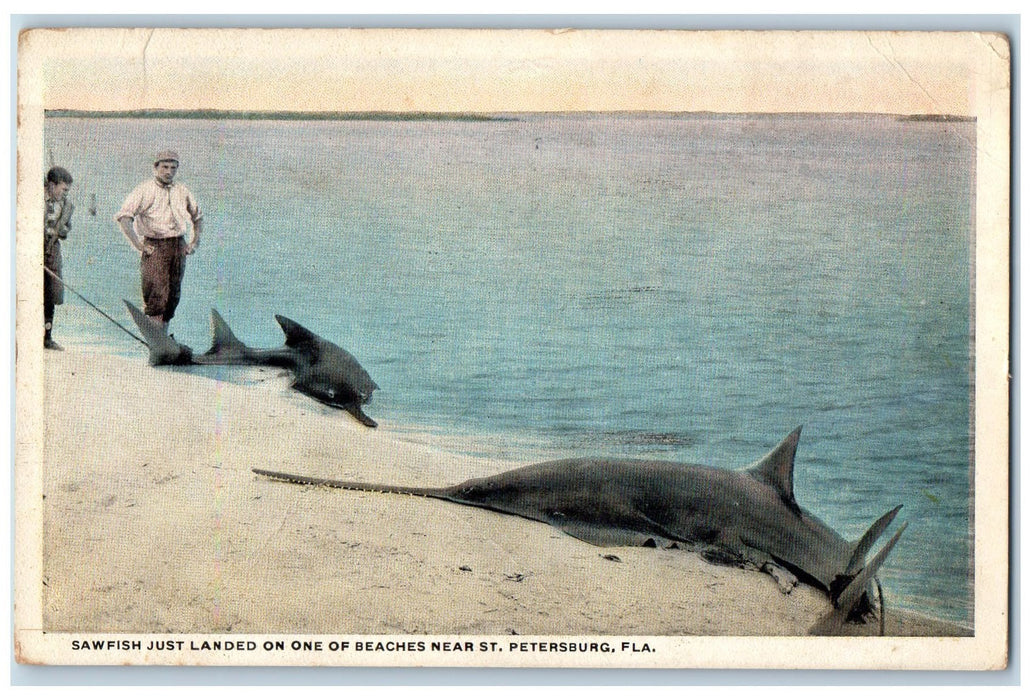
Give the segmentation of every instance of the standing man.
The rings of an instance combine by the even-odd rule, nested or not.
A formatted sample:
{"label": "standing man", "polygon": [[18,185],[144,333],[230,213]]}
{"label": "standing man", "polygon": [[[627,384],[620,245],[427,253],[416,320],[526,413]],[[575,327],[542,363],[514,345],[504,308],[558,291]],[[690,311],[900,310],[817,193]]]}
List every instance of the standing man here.
{"label": "standing man", "polygon": [[65,198],[73,182],[72,175],[63,167],[53,167],[47,173],[44,185],[44,244],[43,259],[44,265],[43,286],[45,331],[44,336],[44,348],[54,350],[64,350],[52,337],[52,331],[55,307],[62,304],[64,287],[61,280],[62,269],[61,240],[67,238],[71,225],[71,216],[75,206]]}
{"label": "standing man", "polygon": [[[192,194],[183,184],[173,182],[179,165],[179,156],[175,151],[165,150],[157,154],[154,164],[154,178],[141,183],[129,194],[115,218],[129,242],[141,253],[141,271],[142,291],[146,316],[166,330],[179,302],[181,284],[185,268],[185,256],[193,253],[198,247],[202,224],[202,214]],[[189,244],[183,239],[192,228],[192,236]]]}

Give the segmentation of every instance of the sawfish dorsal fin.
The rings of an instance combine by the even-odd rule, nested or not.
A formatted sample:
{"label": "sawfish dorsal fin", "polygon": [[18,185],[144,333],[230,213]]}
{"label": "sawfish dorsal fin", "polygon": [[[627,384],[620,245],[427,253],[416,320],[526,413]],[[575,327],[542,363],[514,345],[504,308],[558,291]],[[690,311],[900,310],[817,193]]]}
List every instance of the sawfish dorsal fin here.
{"label": "sawfish dorsal fin", "polygon": [[206,354],[211,355],[217,354],[219,351],[233,349],[240,349],[245,347],[243,343],[237,339],[226,322],[216,310],[212,307],[211,312],[212,346]]}
{"label": "sawfish dorsal fin", "polygon": [[786,504],[794,510],[799,509],[793,493],[793,475],[795,455],[802,427],[799,426],[768,454],[749,468],[748,473],[754,478],[774,488]]}
{"label": "sawfish dorsal fin", "polygon": [[286,337],[285,344],[289,347],[295,347],[302,344],[315,342],[319,339],[318,336],[301,325],[282,315],[276,315],[275,317],[282,329]]}

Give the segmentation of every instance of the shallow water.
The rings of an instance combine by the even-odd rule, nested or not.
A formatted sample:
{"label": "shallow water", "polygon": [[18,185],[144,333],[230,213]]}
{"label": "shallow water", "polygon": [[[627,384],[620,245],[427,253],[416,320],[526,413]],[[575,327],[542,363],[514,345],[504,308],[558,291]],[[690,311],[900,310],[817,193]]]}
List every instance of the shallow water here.
{"label": "shallow water", "polygon": [[[850,538],[858,537],[877,516],[900,502],[910,527],[885,566],[885,585],[894,601],[968,625],[972,620],[970,427],[974,124],[911,122],[888,117],[798,116],[513,115],[502,121],[268,121],[47,118],[46,147],[75,177],[76,224],[64,249],[66,277],[82,294],[128,324],[120,299],[138,300],[138,259],[111,219],[126,194],[150,173],[149,153],[175,146],[183,159],[178,178],[194,191],[205,213],[205,239],[190,263],[173,332],[200,351],[208,346],[208,308],[217,307],[242,340],[265,348],[283,342],[272,313],[282,313],[353,352],[381,386],[367,412],[384,424],[431,426],[451,448],[457,435],[466,451],[527,461],[589,453],[664,458],[731,467],[752,463],[798,425],[804,425],[795,471],[798,502]],[[58,314],[59,340],[142,358],[142,348],[70,294]],[[90,194],[97,198],[96,218],[86,212]]]}

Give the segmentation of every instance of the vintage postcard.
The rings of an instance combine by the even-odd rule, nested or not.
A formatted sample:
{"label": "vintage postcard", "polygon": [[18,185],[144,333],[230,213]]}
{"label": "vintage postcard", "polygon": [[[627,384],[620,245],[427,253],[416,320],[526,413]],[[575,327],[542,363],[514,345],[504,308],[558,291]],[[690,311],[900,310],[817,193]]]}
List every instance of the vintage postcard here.
{"label": "vintage postcard", "polygon": [[648,668],[998,669],[1007,666],[1010,53],[1005,35],[958,32],[83,29],[24,30],[18,43],[16,660],[29,664],[257,665]]}

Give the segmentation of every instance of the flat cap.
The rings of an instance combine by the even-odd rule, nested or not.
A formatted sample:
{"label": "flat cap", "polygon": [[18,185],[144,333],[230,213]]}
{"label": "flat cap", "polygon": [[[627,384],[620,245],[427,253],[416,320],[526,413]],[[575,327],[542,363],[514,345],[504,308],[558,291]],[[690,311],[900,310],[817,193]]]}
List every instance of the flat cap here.
{"label": "flat cap", "polygon": [[172,161],[179,162],[179,156],[177,152],[173,150],[162,150],[155,155],[154,162],[156,164],[163,161]]}

